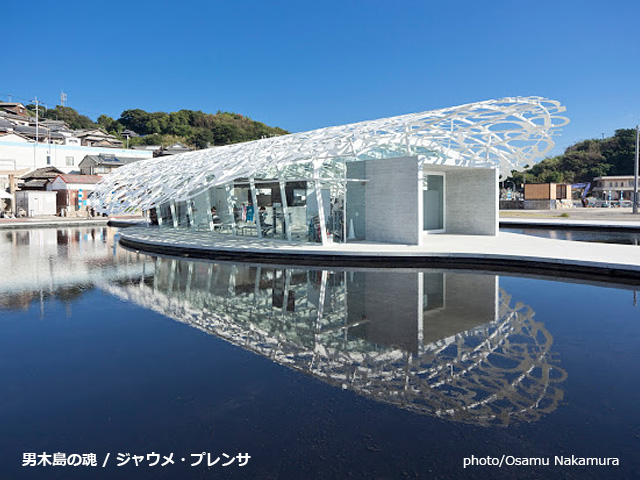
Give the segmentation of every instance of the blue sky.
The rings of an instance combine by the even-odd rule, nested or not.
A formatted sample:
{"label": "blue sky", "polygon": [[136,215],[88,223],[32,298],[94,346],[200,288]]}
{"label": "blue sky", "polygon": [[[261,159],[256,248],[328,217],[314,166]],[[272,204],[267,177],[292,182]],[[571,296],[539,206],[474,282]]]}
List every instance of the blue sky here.
{"label": "blue sky", "polygon": [[0,86],[0,99],[26,102],[36,95],[51,107],[58,103],[61,89],[68,94],[67,105],[95,119],[101,112],[117,118],[124,109],[139,108],[149,111],[201,110],[214,113],[218,110],[234,111],[293,132],[516,95],[540,95],[563,102],[571,121],[557,141],[556,154],[577,140],[612,135],[616,128],[633,128],[640,120],[640,2],[636,0],[610,0],[606,2],[563,0],[524,2],[496,0],[407,1],[350,0],[317,2],[291,1],[201,1],[57,2],[37,1],[10,2],[2,8],[5,48]]}

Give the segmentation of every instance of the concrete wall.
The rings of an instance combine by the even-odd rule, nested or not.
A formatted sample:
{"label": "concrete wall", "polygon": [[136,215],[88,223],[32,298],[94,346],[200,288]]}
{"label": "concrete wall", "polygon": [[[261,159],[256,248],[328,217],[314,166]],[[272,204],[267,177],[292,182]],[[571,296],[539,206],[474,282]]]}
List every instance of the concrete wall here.
{"label": "concrete wall", "polygon": [[[446,169],[445,190],[445,232],[452,234],[498,235],[498,173],[497,169],[474,168],[464,169]],[[430,166],[425,166],[427,172]]]}
{"label": "concrete wall", "polygon": [[403,157],[391,159],[379,159],[366,161],[366,172],[365,203],[366,207],[365,216],[365,237],[367,241],[376,241],[390,243],[420,245],[422,237],[422,172],[419,166],[417,157]]}
{"label": "concrete wall", "polygon": [[572,200],[524,200],[524,209],[539,210],[547,210],[560,209],[573,208],[573,204]]}
{"label": "concrete wall", "polygon": [[[79,164],[86,155],[111,154],[141,159],[152,158],[152,151],[130,150],[113,148],[93,147],[86,147],[66,145],[47,144],[41,143],[37,144],[29,142],[5,141],[0,136],[0,170],[33,169],[51,166],[55,167],[66,173],[79,170]],[[73,165],[67,165],[67,157],[73,158]],[[50,163],[46,163],[48,156]]]}

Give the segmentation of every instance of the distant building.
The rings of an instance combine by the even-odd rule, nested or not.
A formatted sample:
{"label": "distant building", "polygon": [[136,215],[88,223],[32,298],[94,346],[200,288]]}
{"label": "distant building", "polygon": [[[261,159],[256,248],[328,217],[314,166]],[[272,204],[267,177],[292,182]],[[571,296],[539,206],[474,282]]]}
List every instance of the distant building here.
{"label": "distant building", "polygon": [[65,173],[55,167],[44,167],[32,171],[26,174],[22,175],[21,179],[23,183],[19,186],[20,190],[46,190],[46,186],[54,180],[58,176]]}
{"label": "distant building", "polygon": [[96,155],[86,155],[79,165],[81,175],[101,175],[108,174],[112,171],[124,165],[140,160],[140,158],[132,157],[117,156],[108,154],[100,154]]}
{"label": "distant building", "polygon": [[634,180],[634,175],[628,175],[626,176],[604,176],[594,178],[593,196],[600,199],[617,201],[620,200],[632,200],[633,196]]}
{"label": "distant building", "polygon": [[134,150],[147,151],[153,152],[153,156],[159,156],[159,151],[160,153],[163,147],[160,145],[137,145],[130,147]]}
{"label": "distant building", "polygon": [[145,145],[133,146],[132,149],[137,150],[145,151],[149,151],[153,152],[153,157],[159,157],[178,154],[195,150],[179,143],[176,144],[166,147],[159,145]]}
{"label": "distant building", "polygon": [[97,155],[102,154],[113,155],[119,158],[123,157],[139,159],[152,158],[154,152],[142,150],[129,150],[106,147],[87,147],[79,145],[80,139],[73,137],[66,137],[63,144],[57,143],[37,143],[23,133],[13,131],[9,133],[0,134],[0,171],[5,170],[36,169],[50,166],[55,167],[66,173],[79,172],[79,163],[88,155]]}
{"label": "distant building", "polygon": [[542,210],[566,208],[570,208],[573,206],[571,198],[571,185],[564,184],[550,183],[535,184],[527,183],[524,187],[524,209],[538,209]]}
{"label": "distant building", "polygon": [[14,115],[25,116],[27,115],[26,107],[21,103],[4,102],[0,102],[0,111],[2,111],[14,114]]}
{"label": "distant building", "polygon": [[56,177],[52,183],[48,185],[48,189],[57,193],[57,213],[69,216],[85,216],[87,209],[87,199],[89,195],[94,189],[101,177],[97,175],[77,175],[63,174]]}
{"label": "distant building", "polygon": [[0,134],[13,132],[14,128],[14,124],[10,121],[4,117],[0,117]]}
{"label": "distant building", "polygon": [[82,146],[101,147],[111,147],[120,148],[123,146],[123,142],[114,136],[100,129],[92,129],[90,130],[77,130],[74,132],[76,137],[80,139]]}
{"label": "distant building", "polygon": [[155,156],[164,156],[178,154],[193,151],[194,149],[178,143],[167,147],[163,147]]}
{"label": "distant building", "polygon": [[44,215],[56,215],[56,196],[55,192],[30,190],[22,190],[15,193],[17,212],[30,217]]}

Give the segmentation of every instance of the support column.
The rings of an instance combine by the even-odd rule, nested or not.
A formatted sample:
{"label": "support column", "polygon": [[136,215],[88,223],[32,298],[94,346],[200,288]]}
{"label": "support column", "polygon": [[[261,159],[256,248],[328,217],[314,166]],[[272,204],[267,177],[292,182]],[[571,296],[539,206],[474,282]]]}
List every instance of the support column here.
{"label": "support column", "polygon": [[237,235],[235,218],[234,213],[235,198],[233,194],[233,183],[227,183],[225,186],[227,197],[227,206],[228,212],[230,216],[232,224],[232,235],[235,236]]}
{"label": "support column", "polygon": [[157,221],[158,221],[158,226],[161,227],[163,223],[163,217],[161,211],[161,206],[156,204],[155,208]]}
{"label": "support column", "polygon": [[11,210],[14,216],[18,215],[17,214],[16,195],[15,175],[11,174],[8,176],[9,180],[9,192],[11,196]]}
{"label": "support column", "polygon": [[[282,203],[283,219],[283,223],[285,231],[286,236],[289,241],[291,240],[291,228],[289,215],[288,206],[286,195],[286,182],[283,180],[279,180],[279,184],[280,188]],[[274,221],[275,224],[275,218]]]}
{"label": "support column", "polygon": [[192,201],[193,200],[189,199],[187,201],[186,199],[187,209],[187,213],[189,217],[189,224],[190,228],[193,228],[195,224],[194,216],[193,214]]}
{"label": "support column", "polygon": [[174,228],[178,228],[178,222],[176,214],[176,209],[175,202],[176,201],[172,200],[170,202],[170,209],[172,217],[172,220]]}
{"label": "support column", "polygon": [[207,210],[209,229],[211,231],[215,230],[214,229],[213,217],[211,213],[212,204],[210,190],[211,192],[211,188],[207,188],[206,192]]}
{"label": "support column", "polygon": [[320,224],[320,228],[321,240],[323,246],[327,244],[327,239],[326,222],[324,214],[324,207],[322,197],[320,178],[320,173],[322,165],[322,160],[314,159],[313,164],[314,168],[314,172],[313,174],[315,191],[318,208],[318,215]]}

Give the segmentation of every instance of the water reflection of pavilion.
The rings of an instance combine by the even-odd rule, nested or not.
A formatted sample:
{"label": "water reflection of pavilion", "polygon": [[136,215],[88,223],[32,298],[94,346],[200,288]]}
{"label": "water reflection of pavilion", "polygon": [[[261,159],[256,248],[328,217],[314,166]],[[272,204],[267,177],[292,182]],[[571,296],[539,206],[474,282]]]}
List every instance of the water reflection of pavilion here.
{"label": "water reflection of pavilion", "polygon": [[104,283],[101,288],[119,297],[156,311],[267,357],[278,363],[308,373],[329,383],[405,409],[467,423],[505,425],[520,421],[533,421],[556,408],[563,395],[560,386],[566,375],[551,354],[552,337],[542,324],[534,320],[534,312],[527,306],[512,303],[510,296],[498,287],[498,276],[460,273],[401,271],[334,271],[219,264],[168,259],[155,259],[154,274],[135,283]]}

